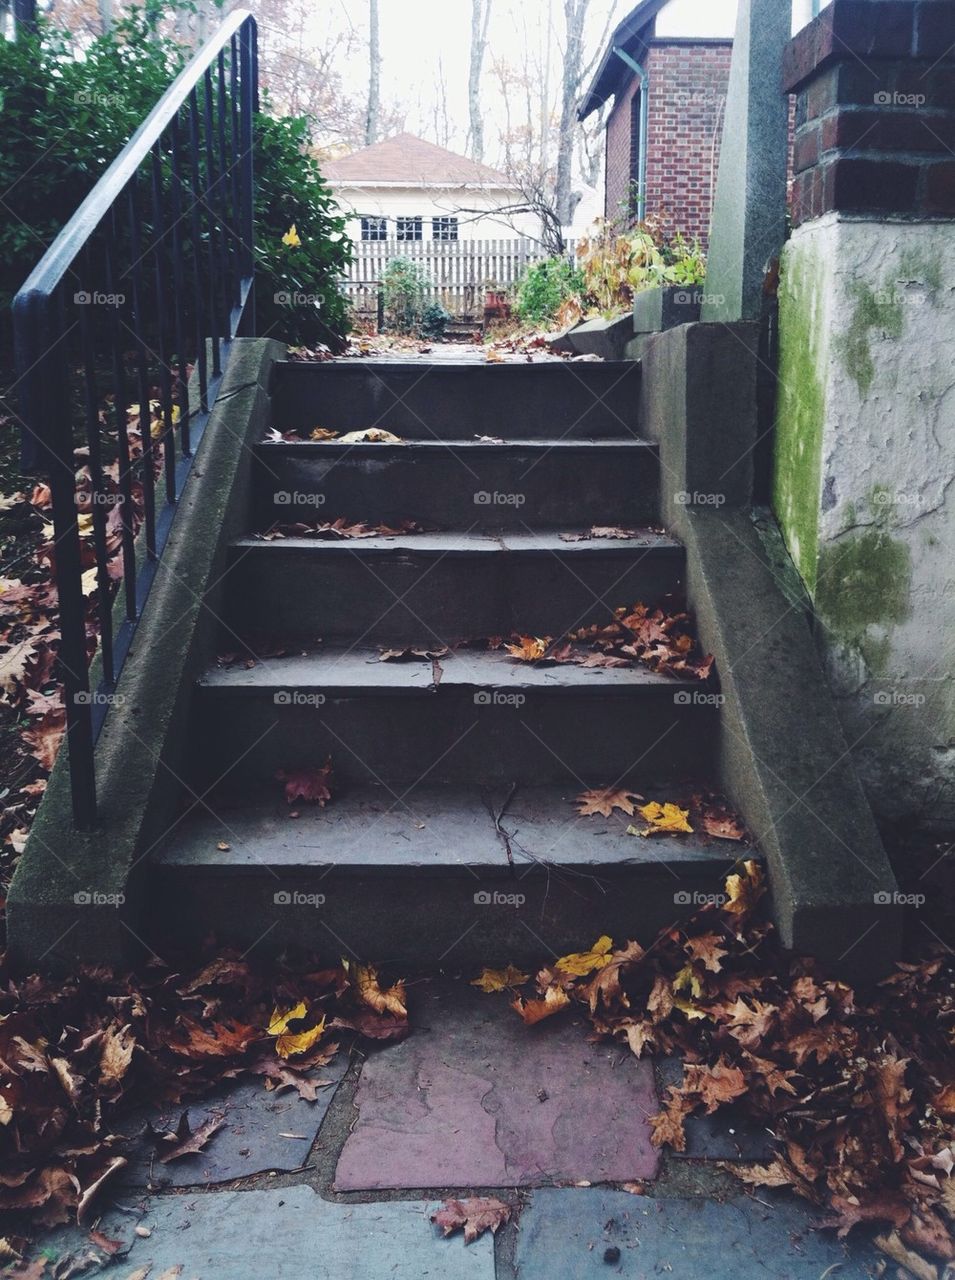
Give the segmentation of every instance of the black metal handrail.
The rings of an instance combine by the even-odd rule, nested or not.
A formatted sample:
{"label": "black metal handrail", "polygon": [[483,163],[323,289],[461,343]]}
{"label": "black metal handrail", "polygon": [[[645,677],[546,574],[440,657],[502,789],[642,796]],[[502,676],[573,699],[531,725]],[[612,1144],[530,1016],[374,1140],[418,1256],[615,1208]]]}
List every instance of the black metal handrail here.
{"label": "black metal handrail", "polygon": [[[59,631],[58,667],[63,687],[74,823],[87,830],[97,821],[94,746],[166,541],[175,506],[218,386],[231,341],[240,332],[253,333],[254,221],[253,118],[258,109],[257,26],[250,13],[236,10],[188,63],[58,235],[12,302],[25,472],[45,474],[51,491]],[[89,664],[97,630],[102,679],[91,693]],[[121,584],[123,598],[114,632],[114,598]],[[190,371],[197,391],[190,399]]]}

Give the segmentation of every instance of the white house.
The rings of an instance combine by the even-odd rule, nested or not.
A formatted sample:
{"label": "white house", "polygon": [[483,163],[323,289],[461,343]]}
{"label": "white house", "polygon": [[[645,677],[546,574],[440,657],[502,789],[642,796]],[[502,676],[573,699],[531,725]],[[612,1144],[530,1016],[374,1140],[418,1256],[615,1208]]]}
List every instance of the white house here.
{"label": "white house", "polygon": [[531,213],[509,214],[502,211],[522,201],[519,191],[505,175],[487,165],[456,154],[410,134],[403,133],[324,164],[322,170],[347,218],[346,234],[355,242],[446,242],[540,237],[539,219]]}

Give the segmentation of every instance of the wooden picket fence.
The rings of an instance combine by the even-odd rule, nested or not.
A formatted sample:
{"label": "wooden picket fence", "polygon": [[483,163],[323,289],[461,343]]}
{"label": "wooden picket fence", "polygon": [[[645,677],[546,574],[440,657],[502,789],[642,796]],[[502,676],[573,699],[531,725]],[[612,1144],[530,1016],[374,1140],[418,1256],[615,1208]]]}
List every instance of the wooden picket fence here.
{"label": "wooden picket fence", "polygon": [[[437,300],[455,317],[475,317],[483,314],[485,293],[490,290],[511,290],[531,264],[548,256],[537,241],[525,238],[456,241],[361,241],[354,244],[353,258],[341,288],[358,312],[375,314],[378,304],[378,283],[389,261],[395,258],[409,259],[420,265],[431,282],[428,292],[429,300]],[[566,253],[573,255],[574,243],[569,241]]]}

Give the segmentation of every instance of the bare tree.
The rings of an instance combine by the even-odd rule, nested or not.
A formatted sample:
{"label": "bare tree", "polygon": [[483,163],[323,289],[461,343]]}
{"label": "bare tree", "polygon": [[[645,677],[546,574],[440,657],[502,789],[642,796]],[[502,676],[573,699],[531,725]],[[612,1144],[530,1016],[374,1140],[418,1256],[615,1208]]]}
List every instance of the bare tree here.
{"label": "bare tree", "polygon": [[378,138],[380,111],[380,78],[381,66],[378,0],[369,0],[369,78],[365,135],[365,145],[372,145]]}
{"label": "bare tree", "polygon": [[475,160],[482,161],[484,157],[484,138],[480,99],[480,86],[484,57],[487,45],[488,28],[492,4],[492,0],[472,0],[472,12],[468,94],[470,129],[470,153]]}

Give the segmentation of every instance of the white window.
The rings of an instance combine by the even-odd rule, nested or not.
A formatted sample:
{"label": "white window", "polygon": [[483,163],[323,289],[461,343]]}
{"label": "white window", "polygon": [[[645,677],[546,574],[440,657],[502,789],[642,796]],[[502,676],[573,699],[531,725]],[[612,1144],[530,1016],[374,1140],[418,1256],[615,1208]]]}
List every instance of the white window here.
{"label": "white window", "polygon": [[361,216],[360,220],[362,241],[385,241],[387,237],[387,219],[379,216]]}
{"label": "white window", "polygon": [[396,217],[396,237],[398,241],[422,241],[422,216],[417,216]]}
{"label": "white window", "polygon": [[432,220],[432,231],[433,239],[437,241],[458,241],[458,218],[454,216],[434,216]]}

